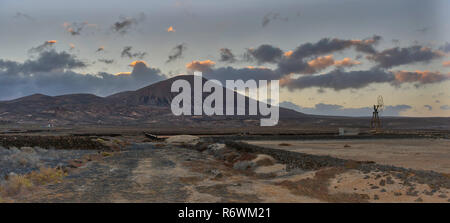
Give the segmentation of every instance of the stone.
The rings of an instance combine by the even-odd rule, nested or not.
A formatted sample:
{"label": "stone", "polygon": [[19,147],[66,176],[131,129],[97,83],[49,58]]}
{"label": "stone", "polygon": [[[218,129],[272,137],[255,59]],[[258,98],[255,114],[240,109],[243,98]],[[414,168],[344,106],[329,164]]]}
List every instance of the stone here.
{"label": "stone", "polygon": [[242,161],[235,163],[233,166],[234,169],[239,170],[245,171],[246,170],[250,170],[254,168],[255,168],[256,164],[254,162],[248,161]]}
{"label": "stone", "polygon": [[27,153],[33,153],[36,151],[31,147],[21,147],[21,151]]}
{"label": "stone", "polygon": [[276,161],[275,160],[273,157],[265,154],[258,154],[256,158],[251,161],[252,163],[253,161],[256,165],[257,166],[269,166],[274,165]]}
{"label": "stone", "polygon": [[447,198],[447,195],[445,194],[441,194],[439,195],[438,196],[438,197],[443,198]]}

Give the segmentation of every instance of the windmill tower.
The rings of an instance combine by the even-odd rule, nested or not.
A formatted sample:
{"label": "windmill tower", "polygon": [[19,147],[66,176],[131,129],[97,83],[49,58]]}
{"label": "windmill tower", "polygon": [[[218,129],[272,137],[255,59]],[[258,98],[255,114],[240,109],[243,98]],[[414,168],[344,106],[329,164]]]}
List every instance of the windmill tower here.
{"label": "windmill tower", "polygon": [[384,104],[382,96],[380,94],[377,99],[377,104],[372,106],[374,109],[371,121],[371,128],[375,129],[376,133],[381,127],[381,124],[379,116],[379,112],[380,114],[382,112],[384,108]]}

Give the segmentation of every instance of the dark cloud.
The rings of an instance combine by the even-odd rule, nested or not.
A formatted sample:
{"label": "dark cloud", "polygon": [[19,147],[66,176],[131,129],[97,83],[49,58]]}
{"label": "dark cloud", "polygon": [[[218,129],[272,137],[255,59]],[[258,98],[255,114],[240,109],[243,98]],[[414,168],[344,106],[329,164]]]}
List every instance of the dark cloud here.
{"label": "dark cloud", "polygon": [[392,82],[396,79],[393,74],[379,69],[371,69],[373,70],[361,71],[353,71],[345,72],[341,70],[335,70],[328,73],[322,75],[310,76],[304,76],[297,79],[288,79],[287,81],[283,81],[281,84],[289,89],[302,89],[312,87],[326,88],[330,88],[335,90],[352,89],[356,89],[365,87],[372,83],[379,83]]}
{"label": "dark cloud", "polygon": [[114,63],[114,60],[112,59],[98,59],[98,61],[106,64],[110,64]]}
{"label": "dark cloud", "polygon": [[429,111],[433,110],[432,109],[432,106],[430,105],[424,105],[425,108]]}
{"label": "dark cloud", "polygon": [[239,69],[228,66],[229,67],[223,67],[215,69],[210,69],[212,70],[203,74],[205,78],[210,79],[215,79],[220,81],[224,84],[226,80],[236,80],[240,79],[246,81],[250,79],[259,80],[277,80],[281,78],[280,74],[270,69],[266,68],[255,68],[251,67],[247,68],[239,68]]}
{"label": "dark cloud", "polygon": [[[100,52],[104,51],[104,47],[103,46],[99,47],[96,51],[96,52]],[[129,50],[130,51],[131,50],[131,46]],[[128,53],[129,53],[129,52],[128,51]]]}
{"label": "dark cloud", "polygon": [[128,32],[131,27],[136,25],[144,20],[145,20],[145,15],[146,14],[142,13],[136,18],[132,17],[120,17],[119,21],[115,22],[112,27],[113,31],[118,32],[116,33],[124,34]]}
{"label": "dark cloud", "polygon": [[443,82],[444,81],[450,80],[450,74],[442,74],[438,72],[422,71],[416,71],[412,72],[406,71],[387,71],[383,69],[373,68],[372,69],[363,71],[351,71],[347,72],[340,69],[337,69],[325,74],[310,76],[305,76],[295,79],[291,79],[290,76],[285,76],[280,83],[281,85],[286,87],[291,90],[296,89],[301,89],[313,87],[326,88],[337,90],[350,89],[357,89],[365,87],[373,83],[388,83],[394,86],[399,86],[405,83],[414,83],[416,87],[423,85]]}
{"label": "dark cloud", "polygon": [[[281,108],[282,107],[292,109],[304,113],[308,114],[321,115],[346,116],[352,116],[356,117],[371,116],[373,111],[373,108],[369,106],[368,107],[352,108],[347,108],[341,105],[329,104],[321,103],[317,104],[313,107],[303,107],[288,101],[284,101],[279,104]],[[383,116],[399,116],[401,112],[406,111],[413,108],[408,105],[397,105],[393,106],[389,105],[390,106],[386,106],[382,113]]]}
{"label": "dark cloud", "polygon": [[267,63],[274,63],[278,62],[281,58],[283,54],[282,50],[276,47],[270,45],[264,44],[255,49],[247,49],[246,55],[245,57],[250,60],[256,60],[258,64]]}
{"label": "dark cloud", "polygon": [[16,13],[13,17],[17,19],[21,19],[22,18],[27,20],[34,21],[34,18],[29,15],[25,13],[20,12],[16,12]]}
{"label": "dark cloud", "polygon": [[82,30],[83,30],[88,23],[87,22],[79,23],[73,22],[75,23],[67,23],[67,22],[63,24],[63,25],[68,33],[69,33],[73,36],[80,35]]}
{"label": "dark cloud", "polygon": [[236,61],[235,56],[231,51],[230,49],[226,48],[221,48],[220,51],[220,59],[219,61],[223,62],[234,63]]}
{"label": "dark cloud", "polygon": [[291,57],[296,59],[305,58],[312,56],[322,55],[331,53],[343,50],[354,46],[356,51],[364,53],[372,53],[376,52],[372,47],[376,44],[381,40],[381,36],[373,35],[375,36],[362,40],[344,40],[336,38],[330,39],[332,38],[324,38],[315,43],[306,43],[301,45],[294,50]]}
{"label": "dark cloud", "polygon": [[0,72],[2,69],[5,73],[18,74],[22,73],[25,74],[31,74],[39,72],[47,72],[58,71],[66,69],[70,69],[83,68],[87,67],[86,63],[76,58],[77,57],[64,51],[60,52],[56,52],[55,50],[45,51],[40,53],[36,60],[28,60],[21,64],[16,62],[0,60]]}
{"label": "dark cloud", "polygon": [[132,48],[131,46],[127,46],[125,47],[124,47],[121,53],[121,57],[137,58],[142,59],[148,54],[145,52],[131,52]]}
{"label": "dark cloud", "polygon": [[441,74],[440,72],[422,71],[412,71],[414,72],[406,71],[396,71],[394,72],[395,78],[395,82],[392,84],[397,85],[403,83],[408,83],[427,84],[436,83],[444,81],[450,79],[450,74]]}
{"label": "dark cloud", "polygon": [[199,71],[204,73],[208,73],[212,72],[212,69],[215,64],[213,61],[209,60],[204,60],[206,61],[193,61],[187,64],[186,65],[187,70],[191,72],[195,71]]}
{"label": "dark cloud", "polygon": [[187,49],[186,44],[182,43],[182,44],[177,45],[172,49],[172,53],[168,56],[168,60],[165,62],[167,63],[171,62],[177,59],[182,57],[184,51]]}
{"label": "dark cloud", "polygon": [[262,27],[266,27],[271,21],[276,20],[288,21],[288,17],[281,17],[279,13],[274,13],[270,12],[272,13],[268,13],[265,15],[264,16],[261,23],[262,25]]}
{"label": "dark cloud", "polygon": [[[43,55],[35,60],[29,60],[23,63],[0,60],[0,100],[5,100],[24,96],[36,93],[40,93],[50,95],[56,95],[78,93],[91,93],[103,96],[126,90],[134,90],[148,85],[157,81],[165,79],[160,70],[147,67],[145,63],[141,62],[135,64],[131,73],[124,73],[117,75],[107,73],[87,74],[81,74],[68,69],[71,68],[76,68],[81,65],[73,62],[73,56],[69,58],[62,56],[66,61],[42,59],[47,55]],[[55,55],[66,55],[66,52],[55,53]],[[53,69],[55,68],[67,68],[65,69]]]}
{"label": "dark cloud", "polygon": [[28,52],[31,53],[39,53],[43,51],[48,50],[55,44],[58,42],[55,40],[49,40],[47,41],[46,41],[42,44],[36,47],[31,48]]}
{"label": "dark cloud", "polygon": [[418,45],[414,45],[409,47],[403,48],[396,47],[384,50],[376,54],[367,56],[368,59],[378,63],[377,67],[386,68],[390,68],[396,66],[415,63],[420,62],[426,63],[436,58],[441,58],[443,54],[438,51],[433,51],[432,49]]}
{"label": "dark cloud", "polygon": [[278,68],[279,72],[284,74],[297,73],[301,73],[309,70],[309,66],[305,60],[312,57],[315,57],[347,49],[353,46],[357,52],[372,54],[377,51],[372,47],[375,45],[381,40],[381,37],[374,35],[375,36],[362,40],[345,40],[334,38],[335,39],[328,38],[324,38],[315,43],[306,43],[299,46],[294,50],[287,56],[282,57],[278,64]]}

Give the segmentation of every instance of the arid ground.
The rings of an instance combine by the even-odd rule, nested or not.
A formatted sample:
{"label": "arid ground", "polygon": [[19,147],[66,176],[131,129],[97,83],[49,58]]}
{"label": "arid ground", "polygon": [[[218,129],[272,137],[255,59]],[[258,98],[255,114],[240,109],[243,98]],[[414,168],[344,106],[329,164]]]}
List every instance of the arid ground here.
{"label": "arid ground", "polygon": [[0,135],[0,170],[0,202],[450,202],[450,142],[446,133],[433,134],[425,136],[411,135],[358,136],[342,139],[337,136],[315,136],[315,140],[307,139],[313,137],[303,135],[275,136],[248,135],[206,136],[178,135],[152,138],[141,133],[113,134],[66,134],[48,133],[10,133]]}

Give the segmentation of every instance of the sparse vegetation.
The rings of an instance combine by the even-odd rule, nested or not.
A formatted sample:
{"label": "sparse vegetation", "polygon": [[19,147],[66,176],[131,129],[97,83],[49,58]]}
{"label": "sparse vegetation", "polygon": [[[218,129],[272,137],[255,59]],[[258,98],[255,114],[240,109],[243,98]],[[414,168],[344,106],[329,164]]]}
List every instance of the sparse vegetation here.
{"label": "sparse vegetation", "polygon": [[0,187],[0,197],[12,197],[17,195],[23,193],[29,192],[37,188],[36,187],[52,183],[56,183],[61,182],[62,178],[67,175],[63,170],[55,168],[42,167],[39,171],[32,171],[31,173],[23,175],[15,175],[9,176],[5,183]]}

